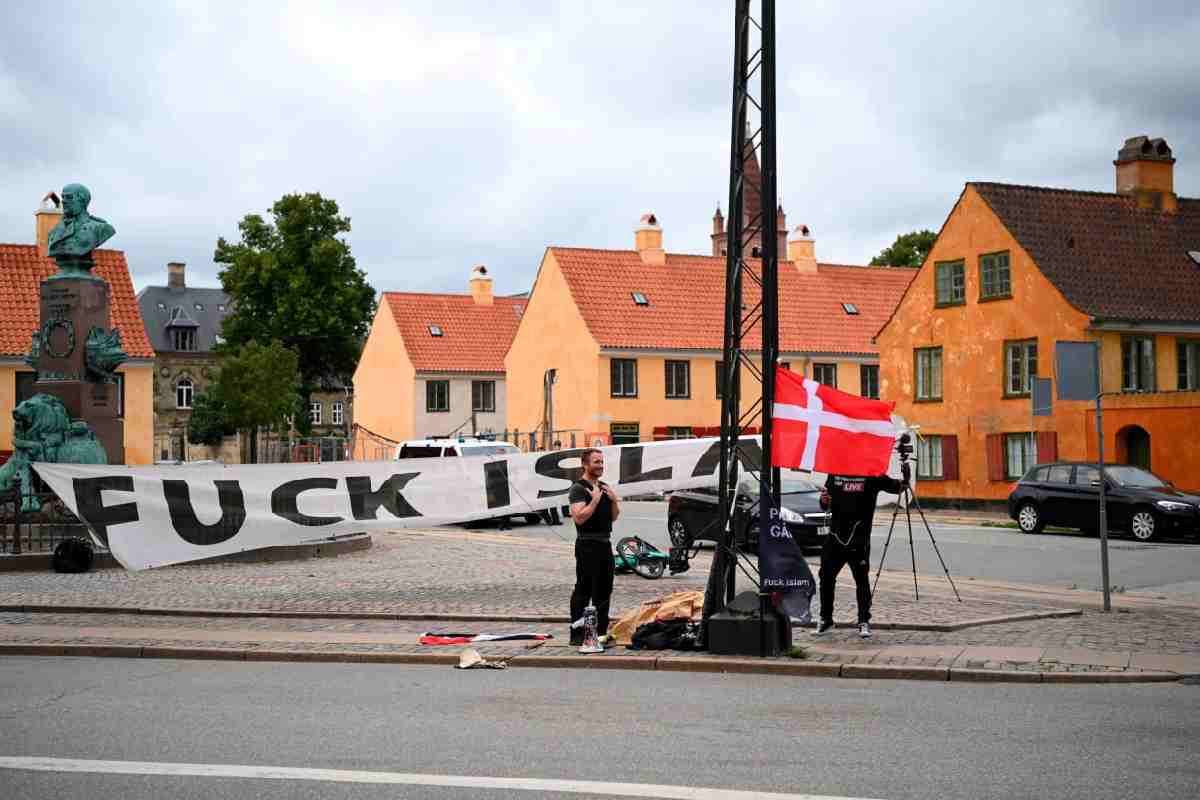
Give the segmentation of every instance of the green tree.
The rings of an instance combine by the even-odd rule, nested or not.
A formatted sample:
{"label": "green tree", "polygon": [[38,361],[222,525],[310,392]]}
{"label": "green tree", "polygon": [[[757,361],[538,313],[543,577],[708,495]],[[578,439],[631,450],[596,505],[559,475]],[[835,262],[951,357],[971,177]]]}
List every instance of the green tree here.
{"label": "green tree", "polygon": [[[300,394],[304,400],[327,377],[350,378],[357,364],[361,342],[366,338],[375,310],[375,295],[341,235],[350,232],[350,219],[340,215],[337,203],[316,193],[285,195],[270,208],[271,222],[256,214],[246,215],[239,224],[240,240],[235,244],[219,238],[213,259],[227,266],[218,273],[223,288],[232,298],[232,312],[225,318],[222,330],[226,351],[254,342],[278,342],[299,355]],[[308,417],[298,415],[298,422]]]}
{"label": "green tree", "polygon": [[891,246],[883,250],[869,262],[871,266],[917,267],[921,266],[936,240],[937,234],[929,230],[922,230],[899,235]]}
{"label": "green tree", "polygon": [[187,429],[188,441],[193,444],[202,444],[211,446],[220,444],[224,436],[234,433],[236,429],[227,422],[224,404],[216,396],[212,390],[196,394],[188,422]]}
{"label": "green tree", "polygon": [[250,462],[257,463],[257,430],[262,427],[282,429],[288,417],[296,414],[301,402],[298,390],[300,382],[299,360],[295,352],[275,341],[266,347],[255,341],[251,341],[234,352],[225,351],[213,390],[215,401],[223,406],[227,423],[237,429],[250,432]]}

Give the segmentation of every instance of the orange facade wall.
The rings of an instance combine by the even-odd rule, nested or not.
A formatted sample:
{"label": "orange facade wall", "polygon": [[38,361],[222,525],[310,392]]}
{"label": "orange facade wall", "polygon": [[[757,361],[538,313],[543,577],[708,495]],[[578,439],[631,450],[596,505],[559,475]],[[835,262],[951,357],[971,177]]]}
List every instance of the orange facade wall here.
{"label": "orange facade wall", "polygon": [[[960,479],[956,481],[922,480],[922,494],[933,497],[994,500],[1006,498],[1012,482],[989,480],[985,441],[988,434],[1057,431],[1060,458],[1082,457],[1086,447],[1085,403],[1056,403],[1054,416],[1032,418],[1031,399],[1004,397],[1004,345],[1007,340],[1037,339],[1039,374],[1049,374],[1056,340],[1087,340],[1088,317],[1072,307],[1038,269],[979,196],[969,185],[945,224],[934,247],[898,307],[892,320],[877,337],[881,361],[881,398],[896,401],[896,413],[919,427],[922,435],[957,435]],[[980,302],[979,256],[1000,251],[1009,251],[1013,298]],[[943,347],[943,384],[941,401],[915,401],[915,349]],[[965,305],[935,308],[935,262],[961,260],[965,262]]]}
{"label": "orange facade wall", "polygon": [[[516,335],[505,359],[507,395],[507,428],[527,432],[542,426],[544,413],[544,374],[547,369],[557,369],[557,383],[553,386],[554,428],[558,430],[577,430],[583,433],[608,432],[608,422],[601,418],[598,402],[600,388],[596,366],[599,356],[599,349],[576,305],[566,281],[552,252],[547,248]],[[608,384],[606,374],[603,386],[606,392]]]}
{"label": "orange facade wall", "polygon": [[[353,378],[355,398],[354,422],[381,436],[399,441],[413,437],[414,421],[414,397],[415,371],[388,303],[381,301]],[[374,458],[380,443],[358,436],[355,443],[360,458]]]}

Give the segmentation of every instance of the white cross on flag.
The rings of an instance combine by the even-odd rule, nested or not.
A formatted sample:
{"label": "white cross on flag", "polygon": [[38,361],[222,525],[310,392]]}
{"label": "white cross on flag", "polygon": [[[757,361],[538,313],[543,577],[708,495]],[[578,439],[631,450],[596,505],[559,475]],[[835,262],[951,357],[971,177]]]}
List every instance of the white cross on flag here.
{"label": "white cross on flag", "polygon": [[772,465],[831,474],[870,476],[886,474],[897,431],[891,420],[894,403],[862,398],[821,384],[785,369],[776,367],[776,394],[773,408]]}

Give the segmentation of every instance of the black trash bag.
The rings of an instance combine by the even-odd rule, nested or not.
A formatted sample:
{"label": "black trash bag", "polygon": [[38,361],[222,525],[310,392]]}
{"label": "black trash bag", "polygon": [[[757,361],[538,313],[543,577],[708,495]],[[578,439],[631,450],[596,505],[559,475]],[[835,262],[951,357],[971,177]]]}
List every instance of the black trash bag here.
{"label": "black trash bag", "polygon": [[57,545],[52,555],[52,565],[55,572],[64,573],[82,573],[90,570],[94,562],[94,552],[91,544],[87,540],[77,537],[73,537],[64,540]]}
{"label": "black trash bag", "polygon": [[656,620],[639,626],[632,636],[630,649],[661,650],[667,649],[676,650],[695,650],[698,627],[688,619],[669,619],[667,620]]}

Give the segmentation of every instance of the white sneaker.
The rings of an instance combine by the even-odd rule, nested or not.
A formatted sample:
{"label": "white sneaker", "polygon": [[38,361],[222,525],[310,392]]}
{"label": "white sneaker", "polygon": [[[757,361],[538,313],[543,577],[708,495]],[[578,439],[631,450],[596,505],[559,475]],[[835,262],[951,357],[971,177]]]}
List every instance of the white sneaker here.
{"label": "white sneaker", "polygon": [[873,636],[868,622],[863,622],[858,625],[859,631],[859,636],[863,639],[869,639]]}
{"label": "white sneaker", "polygon": [[833,622],[827,621],[821,621],[813,631],[811,635],[814,637],[822,637],[830,634],[834,627]]}
{"label": "white sneaker", "polygon": [[585,644],[579,648],[578,652],[584,654],[596,654],[604,652],[604,646],[594,639],[593,641]]}

